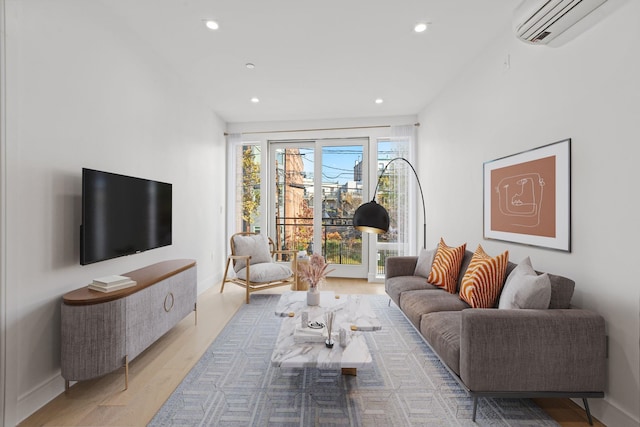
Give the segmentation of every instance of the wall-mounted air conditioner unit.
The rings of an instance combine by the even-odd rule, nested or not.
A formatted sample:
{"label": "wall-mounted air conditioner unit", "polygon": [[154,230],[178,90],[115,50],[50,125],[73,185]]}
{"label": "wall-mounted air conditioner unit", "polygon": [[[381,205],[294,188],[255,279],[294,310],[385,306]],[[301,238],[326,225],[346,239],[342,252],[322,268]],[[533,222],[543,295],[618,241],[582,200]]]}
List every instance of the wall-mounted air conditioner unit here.
{"label": "wall-mounted air conditioner unit", "polygon": [[516,10],[514,21],[514,27],[517,37],[523,41],[536,44],[547,44],[608,0],[524,0]]}

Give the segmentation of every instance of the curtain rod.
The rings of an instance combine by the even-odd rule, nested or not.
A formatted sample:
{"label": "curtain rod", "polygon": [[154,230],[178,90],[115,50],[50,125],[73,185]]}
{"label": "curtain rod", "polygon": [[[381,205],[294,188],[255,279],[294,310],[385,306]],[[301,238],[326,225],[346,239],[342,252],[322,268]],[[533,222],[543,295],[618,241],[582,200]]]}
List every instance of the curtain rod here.
{"label": "curtain rod", "polygon": [[[240,135],[260,134],[275,133],[285,133],[302,132],[321,131],[344,130],[364,129],[381,128],[389,128],[393,125],[373,125],[371,126],[360,126],[346,127],[324,128],[305,129],[287,130],[256,131],[240,132]],[[421,123],[417,122],[419,123],[414,123],[414,126],[419,127]],[[225,132],[223,136],[229,136],[229,133]]]}

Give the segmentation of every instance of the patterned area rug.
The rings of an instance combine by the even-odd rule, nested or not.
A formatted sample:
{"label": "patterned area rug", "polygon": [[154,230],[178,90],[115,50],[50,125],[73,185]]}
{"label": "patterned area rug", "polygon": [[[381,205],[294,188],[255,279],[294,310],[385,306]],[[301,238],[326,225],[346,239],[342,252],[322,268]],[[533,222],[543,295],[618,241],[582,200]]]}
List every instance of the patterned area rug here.
{"label": "patterned area rug", "polygon": [[311,368],[286,370],[271,366],[270,358],[282,319],[273,315],[280,295],[257,294],[251,296],[251,304],[242,306],[199,361],[151,421],[150,426],[434,426],[558,426],[541,409],[528,399],[480,399],[475,423],[471,422],[472,400],[450,374],[395,305],[387,306],[388,297],[381,295],[368,296],[383,326],[381,331],[365,333],[374,362],[371,367],[359,369],[357,376],[343,376],[337,371]]}

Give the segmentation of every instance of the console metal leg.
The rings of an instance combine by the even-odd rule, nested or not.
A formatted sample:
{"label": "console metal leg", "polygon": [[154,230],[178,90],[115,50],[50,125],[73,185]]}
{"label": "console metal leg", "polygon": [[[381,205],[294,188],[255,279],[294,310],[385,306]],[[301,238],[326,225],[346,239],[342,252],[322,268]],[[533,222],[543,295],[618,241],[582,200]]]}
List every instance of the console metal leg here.
{"label": "console metal leg", "polygon": [[198,314],[197,307],[197,303],[198,302],[194,303],[195,320],[195,325],[197,325],[198,321]]}
{"label": "console metal leg", "polygon": [[129,378],[129,370],[128,355],[126,355],[125,358],[125,391],[128,390]]}
{"label": "console metal leg", "polygon": [[476,420],[476,416],[478,401],[478,397],[474,397],[473,400],[473,406],[472,421],[475,422]]}
{"label": "console metal leg", "polygon": [[70,386],[70,382],[69,380],[65,380],[65,392],[69,390]]}
{"label": "console metal leg", "polygon": [[589,424],[593,426],[593,420],[590,411],[587,398],[582,398],[583,402],[588,419]]}

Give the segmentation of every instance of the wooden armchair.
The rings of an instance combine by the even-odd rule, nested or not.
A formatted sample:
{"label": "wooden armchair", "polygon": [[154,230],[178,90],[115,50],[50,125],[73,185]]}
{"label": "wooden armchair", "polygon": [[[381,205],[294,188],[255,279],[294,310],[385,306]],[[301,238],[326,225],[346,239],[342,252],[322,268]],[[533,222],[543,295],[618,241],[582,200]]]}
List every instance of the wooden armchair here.
{"label": "wooden armchair", "polygon": [[[246,303],[250,303],[250,293],[279,286],[297,284],[297,253],[293,251],[278,251],[271,238],[256,233],[242,232],[233,235],[230,240],[231,255],[227,258],[225,270],[220,292],[224,290],[225,283],[230,282],[246,288]],[[290,255],[291,267],[275,261],[274,256],[278,254],[283,255]],[[231,264],[235,272],[235,277],[229,277],[229,268]]]}

